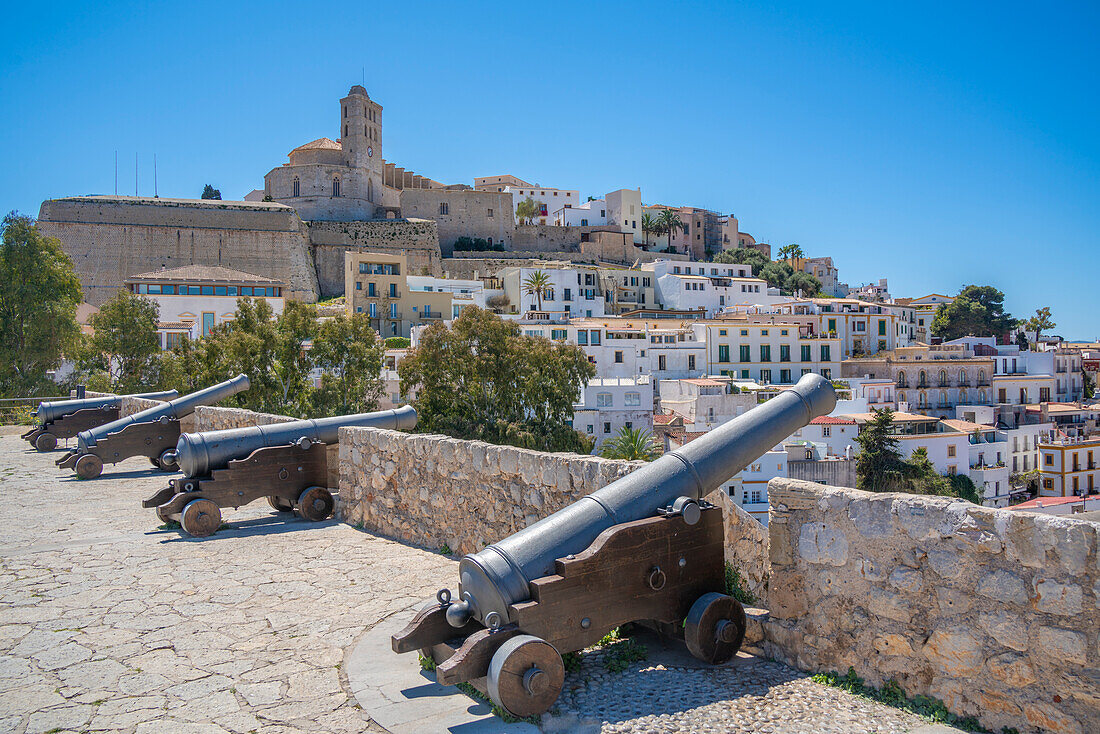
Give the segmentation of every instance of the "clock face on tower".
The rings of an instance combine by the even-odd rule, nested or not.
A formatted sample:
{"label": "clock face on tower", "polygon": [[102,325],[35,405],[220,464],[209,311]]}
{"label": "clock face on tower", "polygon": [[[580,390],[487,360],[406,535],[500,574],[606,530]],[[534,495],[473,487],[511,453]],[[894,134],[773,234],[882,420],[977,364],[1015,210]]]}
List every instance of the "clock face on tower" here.
{"label": "clock face on tower", "polygon": [[368,146],[367,153],[368,153],[368,157],[372,157],[373,155],[373,151],[372,147]]}

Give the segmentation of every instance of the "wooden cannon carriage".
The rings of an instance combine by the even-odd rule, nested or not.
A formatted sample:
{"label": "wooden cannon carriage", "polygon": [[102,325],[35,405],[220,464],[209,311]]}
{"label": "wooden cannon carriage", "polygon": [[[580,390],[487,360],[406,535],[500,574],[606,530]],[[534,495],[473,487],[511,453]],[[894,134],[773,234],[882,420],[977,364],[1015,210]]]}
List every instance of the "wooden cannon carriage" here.
{"label": "wooden cannon carriage", "polygon": [[36,427],[23,434],[22,438],[30,443],[39,451],[51,451],[56,448],[59,439],[69,439],[75,437],[80,433],[118,420],[121,401],[125,397],[135,397],[160,400],[174,398],[178,393],[174,390],[161,392],[139,394],[127,396],[106,396],[95,398],[81,398],[69,400],[45,402],[40,403],[35,412],[40,422]]}
{"label": "wooden cannon carriage", "polygon": [[817,375],[804,375],[794,387],[699,438],[500,541],[463,558],[459,566],[459,599],[443,588],[391,642],[396,653],[418,651],[435,661],[438,681],[445,684],[469,681],[483,688],[494,702],[518,717],[544,713],[560,695],[564,679],[563,653],[584,649],[624,622],[643,621],[663,632],[683,639],[692,655],[714,664],[731,658],[744,639],[746,620],[742,605],[724,593],[724,533],[721,511],[700,500],[792,433],[835,407],[836,397],[830,382]]}

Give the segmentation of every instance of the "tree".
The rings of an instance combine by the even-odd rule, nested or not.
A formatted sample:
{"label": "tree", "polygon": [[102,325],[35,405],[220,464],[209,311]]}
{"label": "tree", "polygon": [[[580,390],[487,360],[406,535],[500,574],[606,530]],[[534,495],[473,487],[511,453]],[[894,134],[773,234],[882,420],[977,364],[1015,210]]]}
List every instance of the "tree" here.
{"label": "tree", "polygon": [[90,318],[94,334],[87,340],[80,359],[80,370],[89,374],[88,381],[90,386],[112,392],[133,392],[141,388],[151,388],[159,383],[160,338],[158,332],[159,306],[149,298],[124,291],[120,291],[110,299]]}
{"label": "tree", "polygon": [[788,280],[794,273],[793,269],[787,262],[770,262],[760,269],[758,276],[768,282],[771,286],[779,288],[782,290],[786,289],[786,284]]}
{"label": "tree", "polygon": [[718,263],[741,264],[747,264],[751,266],[751,271],[754,276],[758,275],[763,267],[767,265],[770,261],[767,256],[758,250],[751,248],[739,248],[732,250],[726,250],[719,253],[713,258],[713,262]]}
{"label": "tree", "polygon": [[651,233],[655,233],[658,228],[657,220],[649,213],[647,212],[641,216],[641,225],[644,235],[644,242],[647,248],[649,244],[649,236]]}
{"label": "tree", "polygon": [[683,229],[684,226],[677,213],[670,209],[663,209],[657,219],[657,223],[668,236],[668,246],[671,252],[672,245],[671,240],[677,229]]}
{"label": "tree", "polygon": [[623,426],[615,436],[604,441],[599,452],[601,457],[612,459],[652,461],[658,457],[661,453],[651,432],[644,429],[635,429]]}
{"label": "tree", "polygon": [[516,211],[517,218],[520,224],[532,224],[536,217],[540,216],[541,210],[540,204],[530,197],[529,197],[517,204]]}
{"label": "tree", "polygon": [[48,389],[50,383],[46,372],[59,366],[63,355],[77,343],[80,333],[75,317],[76,307],[82,300],[81,287],[70,260],[64,253],[58,240],[43,236],[30,217],[11,212],[0,223],[0,352],[0,395],[22,396]]}
{"label": "tree", "polygon": [[206,184],[201,195],[201,199],[216,200],[221,200],[222,198],[220,190],[215,188],[210,184]]}
{"label": "tree", "polygon": [[384,340],[385,349],[404,349],[411,346],[411,340],[407,337],[398,337],[389,337]]}
{"label": "tree", "polygon": [[1036,310],[1036,315],[1027,320],[1027,329],[1034,331],[1036,343],[1041,342],[1041,332],[1045,330],[1052,330],[1056,328],[1056,324],[1052,319],[1050,307],[1043,307]]}
{"label": "tree", "polygon": [[795,271],[788,277],[781,289],[789,294],[793,294],[801,290],[804,297],[812,297],[818,295],[821,291],[821,282],[817,277],[802,271]]}
{"label": "tree", "polygon": [[531,273],[523,282],[523,293],[527,295],[533,295],[537,297],[538,310],[542,311],[542,301],[543,295],[550,283],[549,277],[544,271],[536,270]]}
{"label": "tree", "polygon": [[860,449],[857,461],[857,485],[859,489],[871,491],[896,491],[904,485],[905,466],[899,451],[899,442],[893,433],[893,411],[888,407],[880,410],[872,409],[874,419],[865,424],[855,440]]}
{"label": "tree", "polygon": [[966,285],[951,304],[941,304],[937,310],[931,326],[932,334],[947,341],[967,336],[994,336],[1005,342],[1015,322],[1004,310],[1004,294],[991,286]]}
{"label": "tree", "polygon": [[781,247],[778,252],[778,260],[786,260],[805,257],[802,248],[797,244],[792,244]]}
{"label": "tree", "polygon": [[323,369],[320,387],[311,393],[310,403],[318,416],[346,415],[376,410],[383,390],[381,375],[382,362],[385,346],[371,327],[369,317],[361,312],[347,316],[340,314],[321,323],[310,353],[314,366]]}
{"label": "tree", "polygon": [[572,428],[573,404],[580,390],[596,372],[582,348],[522,335],[518,324],[473,306],[464,309],[448,328],[437,322],[423,331],[416,347],[412,348],[398,366],[401,393],[415,396],[414,404],[418,413],[418,431],[442,433],[460,438],[475,439],[547,451],[570,451],[588,454],[592,441]]}
{"label": "tree", "polygon": [[1082,371],[1083,381],[1083,399],[1090,399],[1094,397],[1095,393],[1095,383],[1089,373]]}
{"label": "tree", "polygon": [[1025,330],[1027,327],[1026,322],[1020,321],[1018,323],[1015,341],[1017,346],[1019,347],[1021,351],[1026,351],[1031,347]]}

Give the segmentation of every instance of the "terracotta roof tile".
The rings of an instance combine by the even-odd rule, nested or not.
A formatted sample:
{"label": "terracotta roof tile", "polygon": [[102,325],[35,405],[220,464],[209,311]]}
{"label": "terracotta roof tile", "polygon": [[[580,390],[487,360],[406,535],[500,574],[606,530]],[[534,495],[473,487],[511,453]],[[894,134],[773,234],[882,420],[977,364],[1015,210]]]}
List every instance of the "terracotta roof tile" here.
{"label": "terracotta roof tile", "polygon": [[844,417],[825,416],[821,416],[813,419],[810,423],[812,425],[855,425],[856,421],[852,419]]}
{"label": "terracotta roof tile", "polygon": [[164,281],[201,282],[258,283],[282,285],[280,281],[218,266],[188,265],[181,267],[133,275],[127,278],[127,282],[142,280]]}

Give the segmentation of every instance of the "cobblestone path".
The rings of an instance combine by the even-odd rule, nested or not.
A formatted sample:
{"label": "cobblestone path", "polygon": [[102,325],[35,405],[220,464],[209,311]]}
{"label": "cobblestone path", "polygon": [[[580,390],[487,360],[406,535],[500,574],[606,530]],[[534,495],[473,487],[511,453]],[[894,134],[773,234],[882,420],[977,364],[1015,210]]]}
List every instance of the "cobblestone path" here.
{"label": "cobblestone path", "polygon": [[[176,531],[158,530],[154,512],[140,508],[140,500],[162,486],[167,477],[135,459],[106,469],[101,479],[85,482],[55,469],[52,457],[31,451],[12,427],[0,429],[0,733],[33,734],[94,731],[189,734],[381,731],[352,698],[344,662],[355,641],[380,620],[455,582],[455,562],[442,556],[376,537],[336,522],[285,521],[260,502],[224,515],[231,527],[208,539],[192,540]],[[678,669],[643,663],[619,675],[603,673],[597,656],[589,655],[561,702],[560,714],[543,722],[546,730],[663,731],[910,731],[922,727],[921,720],[821,686],[782,666],[761,662],[749,678],[730,668],[715,671]]]}

